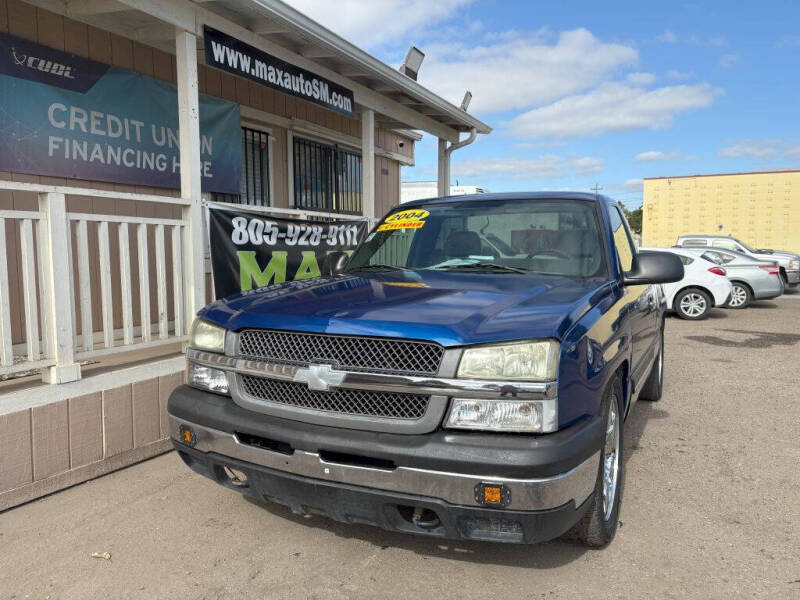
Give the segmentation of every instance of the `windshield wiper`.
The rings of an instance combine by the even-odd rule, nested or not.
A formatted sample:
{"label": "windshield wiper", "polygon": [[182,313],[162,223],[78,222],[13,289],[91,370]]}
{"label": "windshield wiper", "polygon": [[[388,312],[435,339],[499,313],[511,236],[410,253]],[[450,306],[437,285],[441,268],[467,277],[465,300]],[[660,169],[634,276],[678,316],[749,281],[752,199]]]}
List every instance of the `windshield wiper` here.
{"label": "windshield wiper", "polygon": [[444,265],[436,268],[436,270],[494,270],[506,272],[523,273],[529,272],[528,269],[513,267],[495,263],[487,262],[476,262],[472,263],[468,263],[449,265]]}
{"label": "windshield wiper", "polygon": [[378,270],[401,271],[408,271],[412,269],[396,265],[380,264],[368,264],[364,265],[347,269],[347,271],[369,270]]}

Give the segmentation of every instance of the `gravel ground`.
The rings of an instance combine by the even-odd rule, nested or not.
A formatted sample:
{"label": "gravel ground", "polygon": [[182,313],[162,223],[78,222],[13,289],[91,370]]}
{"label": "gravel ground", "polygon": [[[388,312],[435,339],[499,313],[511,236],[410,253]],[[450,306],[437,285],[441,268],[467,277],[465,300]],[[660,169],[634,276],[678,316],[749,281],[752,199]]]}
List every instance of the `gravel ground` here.
{"label": "gravel ground", "polygon": [[[387,532],[367,526],[346,526],[319,517],[301,518],[280,507],[261,507],[188,471],[174,452],[0,514],[0,598],[113,598],[364,598],[612,598],[800,598],[800,404],[797,393],[800,350],[800,295],[794,294],[741,311],[715,310],[708,320],[698,323],[668,319],[665,393],[661,403],[639,403],[628,421],[625,436],[627,476],[619,533],[610,547],[596,552],[562,541],[531,547],[446,542]],[[93,552],[110,552],[110,560],[90,557]]]}

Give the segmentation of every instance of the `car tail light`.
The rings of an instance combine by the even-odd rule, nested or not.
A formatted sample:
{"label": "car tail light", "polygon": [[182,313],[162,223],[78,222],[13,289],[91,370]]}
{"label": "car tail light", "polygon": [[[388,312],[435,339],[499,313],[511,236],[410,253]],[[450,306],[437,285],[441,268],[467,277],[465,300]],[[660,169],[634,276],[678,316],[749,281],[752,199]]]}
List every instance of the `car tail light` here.
{"label": "car tail light", "polygon": [[779,269],[777,266],[771,265],[759,265],[759,268],[766,270],[770,274],[774,275],[778,275],[779,273]]}
{"label": "car tail light", "polygon": [[709,272],[722,276],[726,276],[726,274],[727,274],[725,269],[717,266],[708,269]]}

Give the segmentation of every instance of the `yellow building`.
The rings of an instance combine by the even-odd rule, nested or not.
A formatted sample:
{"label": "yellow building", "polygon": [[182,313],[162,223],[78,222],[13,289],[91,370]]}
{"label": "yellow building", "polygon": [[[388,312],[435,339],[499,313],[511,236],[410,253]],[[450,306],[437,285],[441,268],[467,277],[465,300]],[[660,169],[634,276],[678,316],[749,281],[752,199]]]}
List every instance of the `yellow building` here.
{"label": "yellow building", "polygon": [[706,234],[731,235],[753,247],[786,250],[800,253],[800,170],[741,173],[652,178],[645,178],[643,193],[643,246],[673,246],[680,234]]}

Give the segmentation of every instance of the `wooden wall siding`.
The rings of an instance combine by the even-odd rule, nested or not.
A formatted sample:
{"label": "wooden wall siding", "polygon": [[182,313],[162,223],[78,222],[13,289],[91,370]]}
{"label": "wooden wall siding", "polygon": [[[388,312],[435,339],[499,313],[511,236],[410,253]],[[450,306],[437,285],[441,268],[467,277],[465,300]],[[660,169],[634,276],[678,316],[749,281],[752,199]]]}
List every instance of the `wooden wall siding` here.
{"label": "wooden wall siding", "polygon": [[169,396],[174,389],[185,382],[185,372],[179,372],[169,375],[162,376],[158,378],[158,394],[159,416],[159,430],[160,438],[167,438],[170,436],[169,425],[166,407]]}
{"label": "wooden wall siding", "polygon": [[133,442],[135,448],[157,441],[161,436],[160,432],[159,383],[157,377],[144,381],[132,383]]}
{"label": "wooden wall siding", "polygon": [[[17,0],[0,0],[0,30],[85,57],[174,83],[176,79],[175,57],[162,51]],[[199,89],[203,93],[219,97],[287,118],[295,117],[352,136],[361,137],[361,122],[310,103],[220,71],[199,65]],[[180,207],[122,200],[70,196],[67,200],[67,211],[101,214],[180,219]],[[150,193],[178,197],[179,190],[13,173],[0,171],[0,179],[43,184],[68,185],[123,192]],[[289,208],[288,138],[286,129],[268,124],[273,136],[274,207]],[[376,215],[380,215],[399,202],[398,175],[399,163],[382,157],[376,157]],[[11,323],[14,344],[24,342],[24,326],[22,286],[11,286]],[[413,158],[413,141],[389,131],[376,130],[376,146]],[[92,281],[92,320],[95,330],[99,331],[102,324],[99,282],[99,260],[96,250],[90,250],[90,274]],[[38,210],[38,202],[35,194],[0,190],[0,209]],[[21,281],[21,264],[11,257],[19,256],[19,232],[16,222],[8,221],[6,233],[9,255],[9,277],[11,281]],[[114,328],[121,327],[121,288],[119,278],[113,277]],[[112,266],[120,264],[116,227],[110,228],[110,258]],[[148,237],[150,273],[155,274],[155,250],[152,230]],[[132,290],[138,290],[138,261],[132,260]],[[97,248],[96,226],[89,225],[89,249]],[[133,309],[134,326],[140,326],[140,309],[135,297]],[[129,236],[131,257],[136,257],[136,234]],[[151,315],[157,314],[157,295],[151,291]],[[171,269],[171,245],[167,244],[167,269]],[[172,298],[172,277],[167,277],[167,295]],[[76,331],[81,331],[80,315],[76,315]],[[174,318],[172,303],[169,302],[169,320]],[[381,168],[389,169],[390,175],[383,175]],[[397,145],[400,140],[405,141],[402,149]],[[77,263],[73,273],[77,278]]]}
{"label": "wooden wall siding", "polygon": [[0,491],[18,487],[33,481],[33,470],[31,436],[31,409],[6,415],[0,416]]}
{"label": "wooden wall siding", "polygon": [[68,400],[31,408],[32,426],[33,474],[34,480],[44,479],[54,474],[69,469],[70,464],[68,414]]}
{"label": "wooden wall siding", "polygon": [[383,157],[376,156],[375,167],[375,195],[376,199],[375,214],[376,217],[381,217],[387,213],[390,209],[399,204],[399,190],[400,172],[401,165],[396,161]]}
{"label": "wooden wall siding", "polygon": [[[0,510],[76,483],[167,450],[164,442],[169,436],[166,402],[171,392],[184,381],[184,372],[176,372],[116,388],[79,396],[5,415],[0,416]],[[103,468],[106,463],[115,466]]]}
{"label": "wooden wall siding", "polygon": [[72,468],[83,466],[101,460],[103,456],[103,434],[102,392],[98,392],[69,399],[69,426],[70,448],[70,464]]}
{"label": "wooden wall siding", "polygon": [[132,393],[130,384],[122,387],[106,390],[102,394],[104,441],[104,456],[109,457],[122,452],[133,449],[133,424]]}

